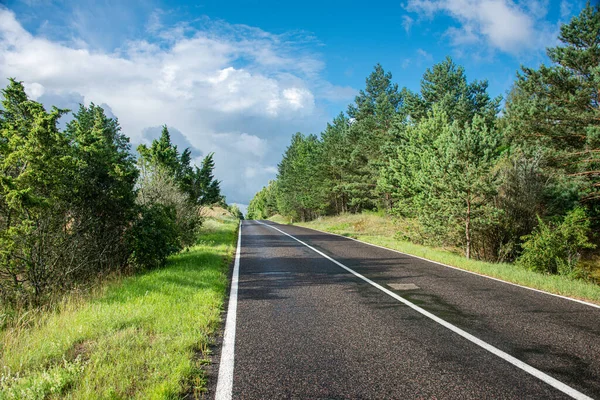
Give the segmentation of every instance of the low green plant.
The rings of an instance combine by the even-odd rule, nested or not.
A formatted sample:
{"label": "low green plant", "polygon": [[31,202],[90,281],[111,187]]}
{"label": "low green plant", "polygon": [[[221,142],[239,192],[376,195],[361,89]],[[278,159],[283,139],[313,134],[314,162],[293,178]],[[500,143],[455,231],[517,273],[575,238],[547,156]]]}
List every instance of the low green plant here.
{"label": "low green plant", "polygon": [[62,363],[54,366],[47,370],[42,371],[35,374],[22,376],[18,373],[12,375],[8,367],[0,372],[0,400],[42,400],[52,396],[56,396],[63,395],[76,381],[80,376],[84,370],[84,364],[79,356],[73,361],[68,361],[63,359]]}
{"label": "low green plant", "polygon": [[158,267],[164,265],[167,257],[180,249],[176,224],[176,218],[174,209],[158,203],[140,207],[140,215],[130,230],[128,237],[129,246],[131,250],[130,260],[130,265],[137,269],[149,269]]}
{"label": "low green plant", "polygon": [[517,264],[534,271],[552,274],[566,275],[572,277],[579,277],[583,272],[577,268],[582,250],[595,248],[594,244],[590,243],[588,237],[590,233],[590,222],[582,208],[575,208],[564,217],[563,221],[559,223],[545,222],[538,216],[538,227],[530,234],[523,237],[524,241],[522,245],[523,250],[522,255],[517,259]]}

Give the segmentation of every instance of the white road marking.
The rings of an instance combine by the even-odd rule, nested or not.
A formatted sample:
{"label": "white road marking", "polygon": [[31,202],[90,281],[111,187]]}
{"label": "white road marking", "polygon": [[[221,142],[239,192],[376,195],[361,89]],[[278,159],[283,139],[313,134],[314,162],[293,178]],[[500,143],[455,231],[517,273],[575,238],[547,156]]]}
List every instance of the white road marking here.
{"label": "white road marking", "polygon": [[413,283],[392,283],[388,284],[388,286],[395,290],[401,291],[404,290],[415,290],[420,289],[418,286]]}
{"label": "white road marking", "polygon": [[575,399],[582,400],[592,400],[592,398],[563,383],[539,370],[525,363],[459,328],[440,318],[387,289],[353,270],[322,252],[291,235],[271,225],[256,221],[261,224],[277,231],[291,238],[359,278],[423,315],[429,318],[475,344],[539,379],[562,392]]}
{"label": "white road marking", "polygon": [[467,270],[418,256],[396,250],[350,237],[324,231],[312,228],[302,227],[302,228],[340,237],[374,247],[390,251],[436,264],[463,272],[475,275],[500,282],[537,292],[575,302],[600,309],[600,305],[569,297],[525,286],[486,275],[472,271]]}
{"label": "white road marking", "polygon": [[228,309],[220,362],[218,378],[215,397],[215,400],[230,400],[232,396],[235,348],[236,321],[238,288],[240,259],[242,222],[240,222],[239,229],[237,247],[232,278]]}

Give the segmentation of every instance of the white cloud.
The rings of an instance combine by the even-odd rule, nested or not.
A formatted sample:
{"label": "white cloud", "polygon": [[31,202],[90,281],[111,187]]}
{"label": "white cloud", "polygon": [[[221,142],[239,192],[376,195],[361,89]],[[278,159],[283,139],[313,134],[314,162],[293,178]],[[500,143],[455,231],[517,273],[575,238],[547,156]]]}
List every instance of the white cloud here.
{"label": "white cloud", "polygon": [[567,0],[562,0],[560,4],[560,16],[562,20],[566,20],[571,14],[573,6],[574,5]]}
{"label": "white cloud", "polygon": [[433,58],[431,54],[424,50],[420,48],[416,50],[418,55],[422,60],[429,61],[431,61]]}
{"label": "white cloud", "polygon": [[[274,35],[256,28],[227,24],[221,21],[203,20],[201,31],[184,24],[165,29],[160,20],[161,12],[153,13],[146,27],[150,36],[143,40],[132,40],[109,52],[100,50],[78,39],[65,43],[34,35],[25,30],[11,11],[0,7],[0,77],[13,77],[24,81],[29,96],[45,103],[51,99],[56,105],[72,107],[74,99],[108,105],[134,143],[148,140],[143,135],[146,128],[166,125],[180,131],[192,145],[203,153],[215,151],[216,173],[231,200],[244,203],[274,175],[273,165],[278,159],[292,132],[323,126],[327,117],[317,107],[315,98],[353,96],[352,89],[337,87],[319,77],[324,66],[318,56],[305,49],[304,42],[314,40],[299,34]],[[247,176],[252,168],[257,172]]]}
{"label": "white cloud", "polygon": [[38,99],[44,94],[45,90],[44,86],[36,82],[31,82],[33,83],[29,83],[25,84],[25,90],[29,98],[33,100],[37,100]]}
{"label": "white cloud", "polygon": [[404,28],[407,34],[411,32],[410,31],[414,23],[414,19],[407,15],[403,15],[402,18],[402,25]]}
{"label": "white cloud", "polygon": [[451,27],[445,32],[455,46],[471,45],[484,43],[493,48],[507,53],[521,54],[532,49],[542,49],[548,44],[548,40],[555,35],[555,28],[543,20],[548,10],[548,2],[544,0],[523,2],[523,4],[516,3],[511,0],[409,0],[405,7],[409,11],[415,12],[424,18],[432,18],[437,14],[442,13],[450,16],[461,24],[457,27]]}
{"label": "white cloud", "polygon": [[421,67],[425,64],[429,64],[433,61],[433,56],[425,50],[418,48],[416,51],[416,56],[413,58],[407,58],[402,61],[401,66],[404,70],[405,69],[411,66]]}

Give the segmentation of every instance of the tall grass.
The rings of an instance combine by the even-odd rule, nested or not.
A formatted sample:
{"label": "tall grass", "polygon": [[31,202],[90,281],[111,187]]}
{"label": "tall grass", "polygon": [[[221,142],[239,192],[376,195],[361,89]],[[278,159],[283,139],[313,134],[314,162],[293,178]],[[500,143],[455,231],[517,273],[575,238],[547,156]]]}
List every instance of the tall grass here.
{"label": "tall grass", "polygon": [[306,223],[297,223],[297,225],[338,234],[431,260],[466,270],[525,286],[561,295],[588,301],[600,304],[600,286],[592,282],[570,279],[564,276],[550,275],[530,271],[515,265],[506,263],[491,263],[468,259],[447,249],[433,248],[395,239],[395,235],[398,230],[398,225],[390,218],[374,213],[365,213],[361,214],[348,214],[332,217],[325,217]]}
{"label": "tall grass", "polygon": [[90,298],[67,300],[53,312],[40,313],[28,324],[16,324],[0,332],[0,399],[34,399],[53,398],[78,399],[123,398],[156,399],[175,398],[185,393],[202,393],[206,384],[201,366],[206,360],[211,336],[218,327],[227,283],[227,270],[233,254],[236,237],[237,221],[207,221],[197,245],[169,259],[167,267],[123,279],[107,286]]}

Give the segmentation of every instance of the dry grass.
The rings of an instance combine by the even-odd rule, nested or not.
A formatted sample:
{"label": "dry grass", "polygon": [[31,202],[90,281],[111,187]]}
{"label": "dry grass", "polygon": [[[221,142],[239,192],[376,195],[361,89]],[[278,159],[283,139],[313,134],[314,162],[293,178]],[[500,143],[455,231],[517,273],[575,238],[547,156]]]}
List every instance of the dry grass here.
{"label": "dry grass", "polygon": [[236,218],[226,209],[222,207],[218,206],[207,206],[201,208],[201,216],[205,218],[222,219],[226,219],[230,218],[232,219]]}

